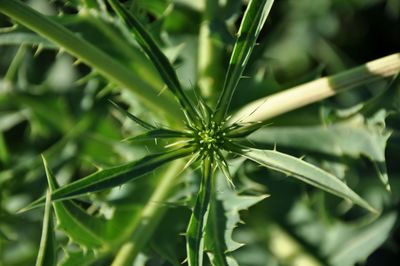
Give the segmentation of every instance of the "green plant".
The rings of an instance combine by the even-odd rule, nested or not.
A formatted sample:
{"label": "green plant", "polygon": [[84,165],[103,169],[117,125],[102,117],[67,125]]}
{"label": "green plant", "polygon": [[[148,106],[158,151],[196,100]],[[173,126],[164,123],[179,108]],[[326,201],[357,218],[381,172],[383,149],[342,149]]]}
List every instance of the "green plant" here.
{"label": "green plant", "polygon": [[[85,265],[115,255],[112,265],[128,265],[132,263],[156,229],[166,210],[153,202],[163,202],[171,198],[178,198],[177,179],[186,175],[187,170],[200,168],[200,183],[185,235],[188,265],[203,265],[203,253],[207,252],[211,265],[236,265],[235,259],[228,255],[238,247],[231,237],[234,226],[239,220],[238,212],[253,205],[266,197],[265,193],[239,197],[235,190],[235,173],[240,164],[246,159],[304,182],[333,194],[362,207],[377,216],[379,212],[357,194],[340,178],[306,161],[273,149],[263,149],[263,145],[280,144],[279,136],[289,135],[288,145],[301,145],[294,134],[279,132],[268,140],[267,119],[300,107],[326,98],[344,90],[397,74],[400,68],[400,54],[395,54],[327,78],[323,78],[250,103],[231,116],[229,111],[233,95],[248,63],[261,30],[273,4],[273,0],[251,0],[247,6],[238,31],[224,80],[214,82],[222,86],[221,91],[211,83],[205,86],[208,94],[206,99],[194,91],[185,91],[171,63],[150,33],[135,14],[116,0],[100,1],[67,1],[70,5],[81,8],[71,21],[47,17],[14,0],[0,0],[0,11],[16,21],[51,41],[106,78],[106,87],[98,94],[102,99],[112,98],[111,104],[146,132],[124,140],[135,145],[155,141],[154,153],[117,166],[101,167],[97,172],[64,185],[60,186],[43,158],[50,193],[27,206],[24,211],[45,205],[45,212],[41,245],[37,265],[51,265],[55,263],[55,248],[51,214],[53,209],[60,229],[74,242],[90,251],[65,251],[69,255],[64,258],[63,265],[72,265],[79,260]],[[151,173],[161,166],[164,172],[156,171],[159,178],[152,186],[154,193],[138,212],[132,205],[124,209],[130,198],[124,198],[124,203],[116,208],[110,220],[94,215],[77,204],[76,198],[120,186],[143,177],[151,179]],[[389,134],[385,130],[375,135],[354,131],[354,146],[349,147],[350,140],[344,141],[341,147],[344,154],[366,155],[374,162],[379,176],[386,189],[390,190],[387,173],[382,152]],[[116,88],[108,82],[127,89],[144,105],[159,115],[163,125],[149,123],[126,111],[112,94]],[[111,46],[103,46],[88,39],[76,35],[68,27],[87,25],[100,31]],[[321,133],[314,148],[318,151],[331,148],[324,143],[327,134]],[[87,130],[84,126],[72,130],[65,138],[65,143]],[[32,44],[53,46],[35,34]],[[316,136],[322,128],[312,128],[310,132],[300,132],[301,136]],[[92,209],[105,200],[106,196],[90,199]],[[190,192],[186,192],[182,200],[191,207]],[[55,156],[59,151],[44,152],[44,157]],[[360,141],[363,137],[372,143],[370,148]],[[215,1],[205,1],[211,11]],[[12,72],[4,79],[13,81]],[[342,129],[340,125],[335,129],[340,136]],[[160,250],[168,258],[168,250]],[[385,121],[377,114],[375,120]],[[128,226],[124,230],[120,228],[125,222]],[[370,140],[377,136],[376,143]],[[90,74],[84,83],[94,75]],[[164,85],[170,93],[164,92]],[[3,175],[3,181],[10,178]]]}

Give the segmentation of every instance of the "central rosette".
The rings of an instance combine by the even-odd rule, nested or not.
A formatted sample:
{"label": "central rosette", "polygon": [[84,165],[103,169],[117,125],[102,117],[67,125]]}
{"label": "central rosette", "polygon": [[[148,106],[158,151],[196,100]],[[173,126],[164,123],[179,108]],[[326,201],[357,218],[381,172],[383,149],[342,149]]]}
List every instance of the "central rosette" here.
{"label": "central rosette", "polygon": [[197,144],[199,149],[202,153],[213,154],[219,150],[220,150],[225,140],[225,134],[223,131],[222,126],[214,122],[211,122],[211,123],[205,126],[200,130],[197,132],[197,136],[195,137],[195,141]]}

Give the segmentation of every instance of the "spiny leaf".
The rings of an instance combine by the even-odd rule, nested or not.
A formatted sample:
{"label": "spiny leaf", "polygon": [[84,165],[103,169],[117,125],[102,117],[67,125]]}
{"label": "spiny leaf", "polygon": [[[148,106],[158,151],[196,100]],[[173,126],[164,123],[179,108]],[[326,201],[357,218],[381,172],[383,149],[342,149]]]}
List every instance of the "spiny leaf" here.
{"label": "spiny leaf", "polygon": [[[146,156],[141,159],[118,166],[102,170],[66,185],[53,191],[52,194],[52,200],[57,201],[79,196],[88,193],[100,191],[121,185],[140,177],[173,160],[189,155],[193,152],[193,148],[180,148],[182,149]],[[37,207],[43,204],[45,199],[44,198],[40,198],[29,205],[20,211],[21,212]]]}
{"label": "spiny leaf", "polygon": [[386,143],[391,134],[389,130],[382,128],[385,123],[386,112],[379,112],[369,119],[365,119],[360,116],[355,117],[350,120],[332,125],[326,126],[288,127],[274,127],[257,131],[250,135],[248,139],[258,145],[273,145],[277,142],[281,146],[326,154],[336,156],[349,156],[354,158],[358,158],[362,155],[368,157],[374,164],[377,170],[379,176],[386,189],[390,190],[386,168],[385,159],[385,151]]}
{"label": "spiny leaf", "polygon": [[292,156],[286,154],[271,150],[243,149],[237,152],[249,159],[258,163],[266,167],[283,173],[294,177],[304,182],[343,198],[349,200],[373,213],[377,213],[379,212],[375,209],[352,190],[338,178],[311,164]]}
{"label": "spiny leaf", "polygon": [[57,243],[56,243],[54,230],[51,203],[51,193],[52,192],[48,191],[46,197],[45,211],[43,221],[42,233],[40,245],[38,254],[36,262],[36,266],[52,266],[57,264],[57,258],[56,253]]}
{"label": "spiny leaf", "polygon": [[238,126],[231,130],[227,133],[227,137],[234,138],[243,138],[258,130],[264,126],[268,123],[270,122],[253,122],[242,124],[238,124],[236,125]]}
{"label": "spiny leaf", "polygon": [[[58,225],[72,240],[86,248],[93,248],[108,247],[109,243],[102,237],[106,231],[106,220],[94,217],[88,214],[80,207],[70,200],[59,202],[53,202],[54,209],[57,217]],[[48,166],[47,160],[42,156],[48,182],[50,192],[53,192],[59,188],[59,186],[53,174]]]}
{"label": "spiny leaf", "polygon": [[386,241],[394,227],[398,218],[398,214],[396,212],[392,212],[386,214],[379,219],[368,225],[360,229],[360,230],[350,237],[346,238],[345,242],[340,245],[330,256],[329,262],[330,260],[331,265],[344,266],[356,265],[359,262],[366,258]]}
{"label": "spiny leaf", "polygon": [[210,201],[211,197],[214,167],[213,163],[209,157],[207,157],[203,160],[202,171],[202,178],[199,190],[194,209],[189,222],[186,234],[187,241],[186,244],[187,251],[188,261],[189,266],[203,266],[204,234],[205,228],[207,221],[208,214],[210,206]]}
{"label": "spiny leaf", "polygon": [[[239,195],[237,191],[233,190],[223,178],[223,174],[219,173],[216,177],[215,182],[215,189],[217,192],[212,199],[206,229],[205,240],[205,248],[212,264],[213,265],[224,265],[235,266],[239,264],[228,254],[242,246],[242,244],[238,243],[232,239],[232,232],[240,221],[240,217],[239,212],[252,206],[267,197],[267,195],[251,196],[243,195]],[[234,174],[242,164],[244,159],[240,158],[231,162],[231,169]]]}
{"label": "spiny leaf", "polygon": [[237,35],[237,39],[233,49],[227,73],[226,74],[222,92],[218,100],[216,108],[216,117],[217,121],[222,121],[230,105],[231,99],[248,61],[254,46],[255,46],[258,36],[267,18],[270,10],[274,1],[272,0],[251,0],[245,12]]}
{"label": "spiny leaf", "polygon": [[128,142],[135,141],[148,140],[160,138],[160,139],[177,138],[186,138],[190,135],[186,134],[188,133],[171,130],[160,128],[156,128],[158,129],[151,130],[137,136],[127,138],[123,141],[130,141]]}
{"label": "spiny leaf", "polygon": [[151,60],[169,89],[177,98],[182,107],[187,112],[191,119],[196,119],[196,111],[193,105],[185,94],[181,86],[174,70],[167,57],[164,55],[151,36],[145,29],[137,19],[116,0],[108,0],[108,1],[114,10],[127,26],[129,26],[137,41]]}
{"label": "spiny leaf", "polygon": [[123,114],[127,116],[134,122],[140,126],[148,130],[151,130],[158,129],[154,126],[153,126],[137,117],[129,112],[127,111],[119,105],[113,101],[111,100],[108,101],[113,105]]}
{"label": "spiny leaf", "polygon": [[93,265],[94,262],[98,259],[96,255],[93,251],[88,251],[84,252],[83,250],[72,251],[68,250],[64,250],[65,255],[61,261],[60,260],[59,266],[74,266],[78,265],[83,266],[88,266]]}

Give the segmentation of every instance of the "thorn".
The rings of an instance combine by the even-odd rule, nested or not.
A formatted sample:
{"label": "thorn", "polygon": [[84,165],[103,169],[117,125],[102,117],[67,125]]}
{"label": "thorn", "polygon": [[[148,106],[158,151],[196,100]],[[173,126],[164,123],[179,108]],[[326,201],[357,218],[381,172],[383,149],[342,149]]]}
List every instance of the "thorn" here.
{"label": "thorn", "polygon": [[73,66],[77,66],[81,64],[83,62],[79,59],[77,59],[73,62]]}
{"label": "thorn", "polygon": [[307,155],[303,155],[299,157],[299,160],[303,160],[306,156]]}
{"label": "thorn", "polygon": [[56,58],[58,58],[64,54],[65,50],[62,48],[60,48],[57,53],[56,56]]}
{"label": "thorn", "polygon": [[37,57],[43,50],[43,45],[39,44],[37,47],[35,52],[34,53],[34,57]]}
{"label": "thorn", "polygon": [[179,140],[181,141],[177,141],[170,144],[164,146],[164,148],[170,148],[176,146],[180,144],[188,144],[186,143],[190,142],[190,140]]}
{"label": "thorn", "polygon": [[86,75],[75,81],[76,84],[78,85],[82,85],[86,83],[91,79],[97,75],[98,74],[94,71],[91,71],[90,73]]}
{"label": "thorn", "polygon": [[247,76],[243,75],[242,77],[241,75],[241,79],[250,79],[251,77],[252,76]]}
{"label": "thorn", "polygon": [[167,89],[167,85],[164,85],[162,89],[161,89],[157,95],[158,96],[159,96]]}

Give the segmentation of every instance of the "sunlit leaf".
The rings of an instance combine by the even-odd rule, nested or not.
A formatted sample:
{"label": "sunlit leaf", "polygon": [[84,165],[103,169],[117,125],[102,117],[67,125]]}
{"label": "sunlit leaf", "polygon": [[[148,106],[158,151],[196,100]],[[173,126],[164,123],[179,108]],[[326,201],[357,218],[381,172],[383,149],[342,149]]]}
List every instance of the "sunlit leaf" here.
{"label": "sunlit leaf", "polygon": [[276,145],[283,147],[293,148],[336,156],[348,156],[356,158],[363,156],[368,157],[375,165],[380,178],[387,190],[390,190],[385,161],[385,151],[386,143],[392,132],[382,128],[385,122],[385,112],[379,112],[372,118],[365,121],[359,116],[349,121],[332,125],[326,126],[290,127],[270,127],[258,130],[247,138],[257,145]]}
{"label": "sunlit leaf", "polygon": [[239,153],[249,159],[266,167],[296,178],[304,182],[350,201],[374,213],[379,212],[347,186],[347,185],[338,178],[327,172],[313,165],[295,157],[272,150],[244,149]]}

